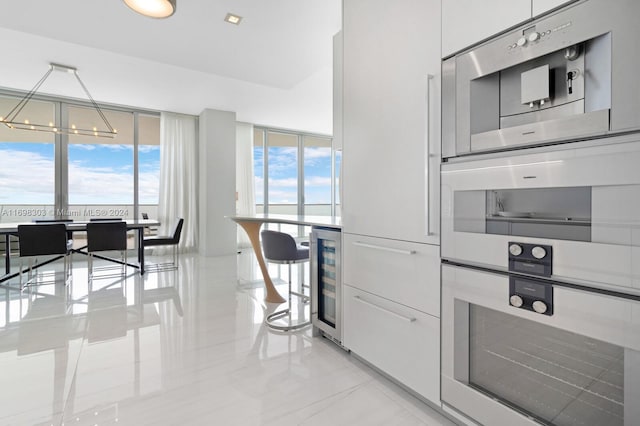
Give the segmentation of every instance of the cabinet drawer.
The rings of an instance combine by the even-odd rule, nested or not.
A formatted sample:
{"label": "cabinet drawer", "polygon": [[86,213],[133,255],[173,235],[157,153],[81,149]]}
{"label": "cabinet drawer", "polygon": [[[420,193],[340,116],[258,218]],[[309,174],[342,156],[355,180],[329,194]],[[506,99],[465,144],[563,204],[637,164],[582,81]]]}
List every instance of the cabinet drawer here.
{"label": "cabinet drawer", "polygon": [[436,404],[440,404],[440,319],[348,286],[344,286],[344,345],[356,354],[405,385]]}
{"label": "cabinet drawer", "polygon": [[363,236],[354,234],[344,234],[343,259],[343,282],[353,287],[366,291],[438,317],[440,313],[440,259],[439,246]]}

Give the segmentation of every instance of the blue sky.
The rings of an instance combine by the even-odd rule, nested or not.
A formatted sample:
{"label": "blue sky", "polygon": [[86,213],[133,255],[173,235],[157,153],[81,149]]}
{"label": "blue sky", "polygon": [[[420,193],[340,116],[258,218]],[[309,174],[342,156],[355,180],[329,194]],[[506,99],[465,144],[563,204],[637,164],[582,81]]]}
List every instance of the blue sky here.
{"label": "blue sky", "polygon": [[[297,204],[297,181],[298,171],[297,148],[293,147],[268,147],[269,174],[268,178],[269,186],[269,204]],[[331,204],[331,149],[327,147],[306,147],[304,151],[304,179],[305,203],[310,204]],[[254,152],[254,170],[256,194],[256,203],[261,205],[264,201],[263,193],[264,179],[264,157],[262,147],[255,147]]]}
{"label": "blue sky", "polygon": [[[69,144],[69,204],[133,204],[133,146],[113,144]],[[0,147],[0,156],[3,166],[0,170],[0,204],[37,204],[52,205],[54,200],[54,145],[49,143],[23,143],[1,142]],[[160,147],[145,145],[139,148],[139,191],[141,204],[157,204],[160,160]]]}

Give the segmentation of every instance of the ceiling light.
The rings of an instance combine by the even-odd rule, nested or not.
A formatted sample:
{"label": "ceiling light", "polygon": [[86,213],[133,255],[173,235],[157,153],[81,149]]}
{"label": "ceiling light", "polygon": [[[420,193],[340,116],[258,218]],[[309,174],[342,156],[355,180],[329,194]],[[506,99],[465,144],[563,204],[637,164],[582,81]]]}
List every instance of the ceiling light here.
{"label": "ceiling light", "polygon": [[[71,134],[90,135],[102,137],[114,138],[117,132],[111,125],[104,114],[91,95],[79,76],[76,68],[58,64],[51,63],[49,69],[44,75],[36,84],[18,103],[4,118],[0,116],[0,122],[10,128],[15,129]],[[28,119],[23,119],[19,120],[18,116],[49,76],[54,70],[72,73],[84,91],[98,115],[102,120],[106,126],[106,130],[99,130],[94,126],[93,130],[83,129],[79,129],[74,125],[69,128],[64,128],[54,127],[53,121],[46,124],[39,124],[33,123]]]}
{"label": "ceiling light", "polygon": [[233,13],[228,13],[225,18],[224,20],[229,23],[237,25],[239,25],[242,19],[242,17],[237,15],[231,14]]}
{"label": "ceiling light", "polygon": [[176,0],[124,0],[125,4],[134,11],[143,15],[154,18],[167,18],[174,14],[176,10]]}

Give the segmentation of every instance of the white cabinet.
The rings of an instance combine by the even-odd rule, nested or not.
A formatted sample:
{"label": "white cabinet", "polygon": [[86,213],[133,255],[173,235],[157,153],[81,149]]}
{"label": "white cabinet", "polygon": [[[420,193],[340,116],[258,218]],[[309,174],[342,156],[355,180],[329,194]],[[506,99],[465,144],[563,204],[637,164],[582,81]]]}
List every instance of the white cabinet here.
{"label": "white cabinet", "polygon": [[531,0],[488,0],[484,1],[472,0],[442,0],[442,55],[445,57],[492,36],[511,27],[521,23],[531,18]]}
{"label": "white cabinet", "polygon": [[345,0],[343,14],[343,176],[342,220],[345,232],[410,241],[438,244],[439,215],[440,100],[440,0]]}
{"label": "white cabinet", "polygon": [[440,250],[438,246],[348,234],[343,234],[343,274],[344,282],[352,286],[435,316],[440,317]]}
{"label": "white cabinet", "polygon": [[440,343],[439,301],[440,287],[439,229],[440,145],[440,72],[441,49],[440,0],[343,0],[343,72],[342,76],[343,114],[342,199],[344,296],[343,313],[343,345],[359,356],[435,403],[439,405]]}
{"label": "white cabinet", "polygon": [[570,1],[564,0],[532,0],[532,13],[534,17],[535,17],[548,11],[566,4],[570,3],[575,0]]}
{"label": "white cabinet", "polygon": [[351,287],[344,286],[344,301],[345,323],[351,325],[344,332],[344,344],[357,354],[363,357],[380,369],[427,399],[436,403],[440,403],[440,319]]}

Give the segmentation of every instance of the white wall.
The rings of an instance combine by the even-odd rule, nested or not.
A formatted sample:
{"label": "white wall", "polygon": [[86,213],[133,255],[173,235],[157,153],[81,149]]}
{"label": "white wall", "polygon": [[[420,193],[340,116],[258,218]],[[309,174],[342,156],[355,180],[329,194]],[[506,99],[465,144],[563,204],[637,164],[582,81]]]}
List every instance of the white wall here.
{"label": "white wall", "polygon": [[200,114],[198,151],[199,159],[199,228],[198,249],[200,254],[207,256],[229,255],[237,253],[236,223],[224,217],[235,215],[236,167],[236,113],[207,109]]}
{"label": "white wall", "polygon": [[[332,70],[330,66],[323,69],[291,89],[279,89],[190,70],[175,66],[150,61],[20,32],[0,28],[0,39],[4,41],[2,55],[2,70],[0,78],[0,86],[11,89],[30,90],[47,69],[50,61],[76,67],[81,77],[96,100],[101,102],[196,115],[206,108],[236,112],[238,121],[331,135],[332,127]],[[69,74],[54,72],[39,92],[86,99],[77,82]],[[0,111],[0,116],[7,113]]]}

